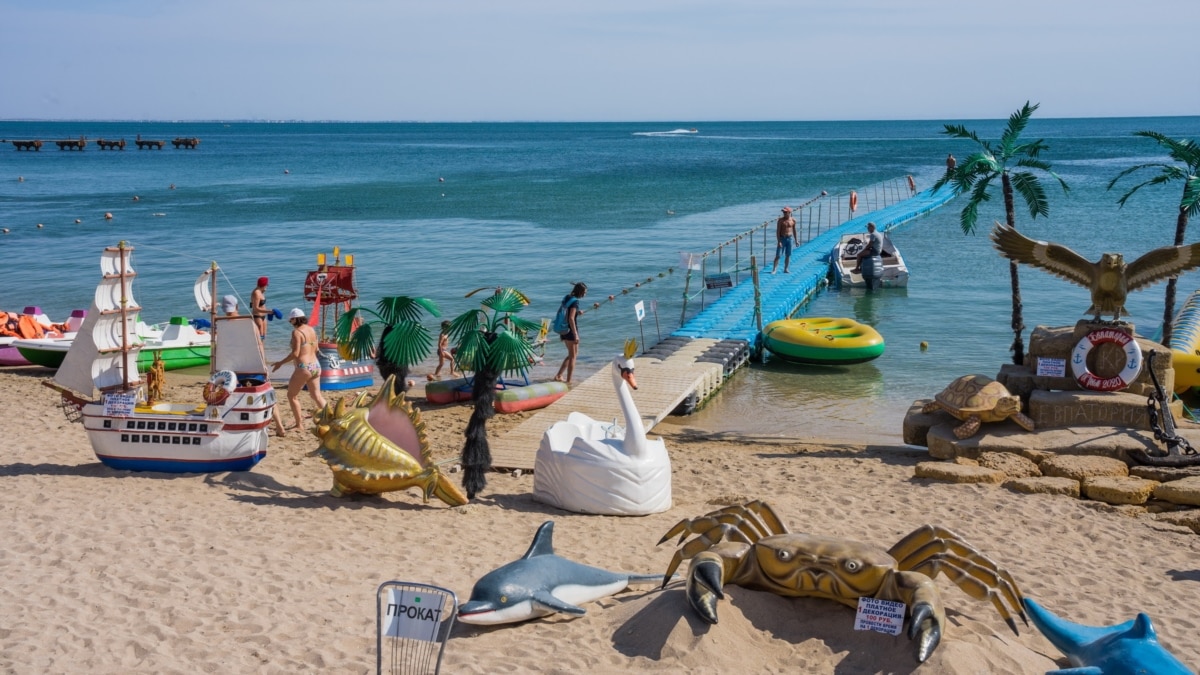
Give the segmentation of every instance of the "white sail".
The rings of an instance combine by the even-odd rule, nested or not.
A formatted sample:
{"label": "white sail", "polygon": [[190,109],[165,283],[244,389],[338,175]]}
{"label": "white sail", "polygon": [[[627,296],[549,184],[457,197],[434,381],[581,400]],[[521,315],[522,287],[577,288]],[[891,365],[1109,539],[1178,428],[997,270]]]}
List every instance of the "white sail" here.
{"label": "white sail", "polygon": [[258,373],[268,373],[260,339],[252,318],[246,315],[236,317],[218,317],[217,321],[212,366],[214,371],[229,370],[239,374]]}
{"label": "white sail", "polygon": [[140,383],[136,365],[141,343],[136,328],[138,314],[141,309],[132,295],[132,279],[137,275],[130,264],[131,247],[126,247],[123,252],[121,248],[106,248],[102,254],[100,263],[102,278],[97,287],[91,307],[54,378],[56,383],[89,398],[94,396],[96,387],[105,390]]}
{"label": "white sail", "polygon": [[211,279],[217,268],[216,269],[215,262],[212,268],[203,272],[196,280],[194,286],[194,296],[197,304],[202,312],[211,312],[213,307],[213,303]]}
{"label": "white sail", "polygon": [[93,303],[76,334],[71,346],[53,379],[55,383],[87,398],[92,398],[94,394],[94,385],[92,377],[92,365],[99,354],[92,340],[92,330],[101,315],[95,303]]}

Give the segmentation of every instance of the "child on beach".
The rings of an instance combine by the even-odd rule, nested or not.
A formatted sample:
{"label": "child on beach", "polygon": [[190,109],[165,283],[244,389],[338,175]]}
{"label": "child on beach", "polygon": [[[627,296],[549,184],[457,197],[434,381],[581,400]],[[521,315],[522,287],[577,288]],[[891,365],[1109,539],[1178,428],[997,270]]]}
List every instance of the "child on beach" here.
{"label": "child on beach", "polygon": [[433,374],[427,376],[428,381],[433,381],[439,377],[443,367],[448,361],[449,365],[449,371],[452,376],[457,373],[455,358],[456,350],[449,347],[449,335],[450,321],[446,320],[441,323],[441,331],[439,335],[437,348],[438,356],[438,364]]}

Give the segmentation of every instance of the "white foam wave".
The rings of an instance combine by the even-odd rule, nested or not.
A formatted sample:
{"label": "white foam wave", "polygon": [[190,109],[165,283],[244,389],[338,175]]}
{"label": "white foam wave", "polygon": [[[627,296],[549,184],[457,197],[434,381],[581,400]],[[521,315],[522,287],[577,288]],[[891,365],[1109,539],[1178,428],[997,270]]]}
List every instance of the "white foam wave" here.
{"label": "white foam wave", "polygon": [[668,136],[685,135],[698,133],[698,129],[686,129],[681,128],[673,130],[665,131],[632,132],[632,135],[641,136]]}

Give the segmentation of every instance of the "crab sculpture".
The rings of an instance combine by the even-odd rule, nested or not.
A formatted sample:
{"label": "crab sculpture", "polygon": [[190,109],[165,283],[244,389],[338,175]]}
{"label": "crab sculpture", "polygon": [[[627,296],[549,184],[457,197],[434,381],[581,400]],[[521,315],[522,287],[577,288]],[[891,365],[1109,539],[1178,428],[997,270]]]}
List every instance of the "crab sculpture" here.
{"label": "crab sculpture", "polygon": [[923,525],[889,549],[833,537],[788,532],[772,508],[762,500],[720,509],[696,518],[681,520],[662,537],[659,545],[680,534],[679,545],[667,569],[663,583],[664,588],[683,560],[691,559],[686,581],[686,595],[691,605],[704,621],[717,624],[717,599],[724,599],[723,586],[731,584],[791,597],[820,597],[855,607],[859,598],[866,597],[902,602],[908,607],[908,639],[917,641],[917,661],[924,662],[939,644],[947,618],[933,577],[942,572],[969,595],[980,600],[990,600],[1010,628],[1017,634],[1013,611],[1028,623],[1022,605],[1023,597],[1011,575],[953,533],[939,526]]}
{"label": "crab sculpture", "polygon": [[315,435],[322,440],[315,453],[329,465],[335,479],[330,493],[337,497],[355,493],[372,494],[418,487],[422,490],[425,503],[432,494],[452,506],[465,505],[469,500],[433,461],[420,414],[401,394],[394,394],[393,377],[388,378],[375,396],[362,392],[348,404],[348,396],[328,405],[314,415]]}

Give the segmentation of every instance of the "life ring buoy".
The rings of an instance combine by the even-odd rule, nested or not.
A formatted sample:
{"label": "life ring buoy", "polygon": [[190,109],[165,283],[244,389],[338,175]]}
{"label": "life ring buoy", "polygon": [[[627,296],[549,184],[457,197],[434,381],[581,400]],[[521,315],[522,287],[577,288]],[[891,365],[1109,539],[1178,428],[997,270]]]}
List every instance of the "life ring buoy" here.
{"label": "life ring buoy", "polygon": [[907,176],[907,181],[911,192],[916,192],[916,187],[914,179],[911,174]]}
{"label": "life ring buoy", "polygon": [[[1071,358],[1071,371],[1077,382],[1086,389],[1097,391],[1118,391],[1127,388],[1140,373],[1143,358],[1140,346],[1136,340],[1127,333],[1114,329],[1101,329],[1087,333],[1074,347]],[[1087,358],[1094,347],[1107,343],[1112,343],[1122,347],[1125,353],[1125,366],[1116,376],[1105,378],[1097,376],[1088,369]]]}
{"label": "life ring buoy", "polygon": [[204,386],[203,397],[206,402],[211,405],[222,405],[235,390],[237,385],[237,377],[235,373],[229,370],[222,370],[214,373],[208,383]]}
{"label": "life ring buoy", "polygon": [[850,211],[855,212],[857,208],[858,199],[856,191],[851,191],[849,197]]}

